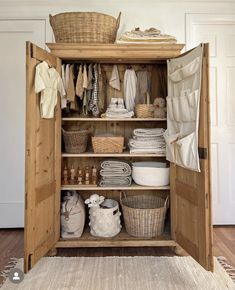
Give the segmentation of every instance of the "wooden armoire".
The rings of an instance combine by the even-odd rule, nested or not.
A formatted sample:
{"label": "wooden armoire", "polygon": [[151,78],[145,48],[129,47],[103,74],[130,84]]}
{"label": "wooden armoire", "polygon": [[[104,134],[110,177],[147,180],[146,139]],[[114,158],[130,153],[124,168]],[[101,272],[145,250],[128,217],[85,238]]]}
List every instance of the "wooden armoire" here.
{"label": "wooden armoire", "polygon": [[[29,271],[37,262],[40,258],[47,254],[50,250],[58,248],[83,247],[156,247],[160,246],[181,247],[207,270],[213,271],[212,238],[210,163],[210,130],[208,72],[208,44],[203,44],[200,104],[200,109],[198,145],[201,172],[197,172],[178,166],[173,163],[170,164],[170,185],[163,187],[152,187],[133,185],[129,187],[113,188],[92,187],[73,185],[61,185],[61,170],[65,161],[71,164],[97,164],[106,158],[121,158],[128,161],[139,160],[164,160],[166,157],[155,154],[130,154],[127,150],[119,154],[96,154],[91,151],[79,154],[65,154],[61,148],[61,126],[78,128],[87,124],[94,126],[100,131],[114,131],[124,136],[127,140],[134,128],[167,127],[166,119],[158,119],[154,118],[146,119],[135,118],[127,119],[107,119],[77,116],[69,117],[63,117],[61,113],[59,95],[54,119],[41,119],[40,114],[40,94],[36,94],[34,87],[35,67],[42,61],[46,60],[61,73],[61,63],[78,62],[97,62],[109,68],[112,64],[125,65],[145,65],[151,69],[156,66],[162,73],[167,73],[167,59],[180,58],[194,50],[181,54],[184,44],[153,44],[149,45],[139,44],[62,44],[58,43],[47,44],[51,51],[50,53],[27,41],[26,46],[27,80],[26,153],[25,231],[25,255],[24,266],[25,272]],[[120,190],[130,194],[153,193],[165,197],[170,194],[170,224],[161,236],[149,239],[135,238],[128,235],[123,228],[120,234],[113,238],[96,238],[91,236],[87,227],[80,239],[60,239],[60,207],[62,191],[71,190],[77,190],[85,198],[94,192],[119,200]]]}

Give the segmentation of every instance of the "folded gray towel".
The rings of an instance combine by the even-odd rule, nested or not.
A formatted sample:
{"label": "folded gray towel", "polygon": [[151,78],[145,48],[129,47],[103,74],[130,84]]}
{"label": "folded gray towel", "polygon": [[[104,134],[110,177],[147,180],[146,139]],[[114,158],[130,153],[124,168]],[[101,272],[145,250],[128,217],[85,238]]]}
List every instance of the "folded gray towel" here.
{"label": "folded gray towel", "polygon": [[99,184],[101,187],[105,187],[114,186],[112,187],[118,186],[116,187],[125,186],[130,186],[132,182],[132,180],[131,176],[127,176],[119,177],[114,176],[112,177],[102,177]]}
{"label": "folded gray towel", "polygon": [[108,177],[114,177],[112,176],[119,177],[130,176],[131,174],[131,167],[128,163],[120,161],[109,160],[101,162],[101,166],[100,175],[103,176]]}

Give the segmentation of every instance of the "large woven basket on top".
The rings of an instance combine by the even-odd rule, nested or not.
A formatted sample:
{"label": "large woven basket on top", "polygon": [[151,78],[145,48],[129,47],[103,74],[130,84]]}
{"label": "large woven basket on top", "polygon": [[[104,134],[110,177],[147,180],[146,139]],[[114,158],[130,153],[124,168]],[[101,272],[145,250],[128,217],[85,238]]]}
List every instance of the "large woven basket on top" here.
{"label": "large woven basket on top", "polygon": [[63,138],[65,146],[65,152],[67,153],[76,154],[85,152],[87,148],[87,146],[89,131],[87,130],[68,131],[65,131],[63,128],[62,130],[63,134]]}
{"label": "large woven basket on top", "polygon": [[94,153],[122,153],[124,148],[124,137],[107,137],[109,136],[104,137],[94,136],[96,137],[92,137],[92,145]]}
{"label": "large woven basket on top", "polygon": [[160,236],[163,232],[166,213],[168,206],[168,197],[164,200],[163,198],[153,195],[124,196],[121,194],[120,198],[120,202],[122,207],[125,225],[127,233],[132,236],[139,237],[147,237],[145,238]]}
{"label": "large woven basket on top", "polygon": [[117,19],[111,16],[105,14],[94,12],[67,12],[65,13],[61,13],[53,16],[49,15],[50,19],[50,23],[52,27],[55,37],[55,41],[59,43],[114,43],[116,39],[117,31],[119,27],[121,14],[120,12]]}

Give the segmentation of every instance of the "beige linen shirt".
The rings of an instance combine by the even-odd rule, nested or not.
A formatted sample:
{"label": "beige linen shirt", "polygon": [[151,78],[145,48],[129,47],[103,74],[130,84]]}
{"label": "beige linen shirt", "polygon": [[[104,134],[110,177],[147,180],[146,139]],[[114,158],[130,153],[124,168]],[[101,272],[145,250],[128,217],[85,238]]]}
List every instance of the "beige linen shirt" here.
{"label": "beige linen shirt", "polygon": [[62,80],[59,74],[54,67],[50,68],[49,67],[46,61],[44,61],[42,62],[36,66],[35,83],[35,92],[37,93],[41,92],[40,107],[40,111],[42,119],[43,118],[49,119],[54,117],[54,109],[57,103],[57,94],[59,90],[59,92],[62,100],[64,98],[66,94],[64,88]]}

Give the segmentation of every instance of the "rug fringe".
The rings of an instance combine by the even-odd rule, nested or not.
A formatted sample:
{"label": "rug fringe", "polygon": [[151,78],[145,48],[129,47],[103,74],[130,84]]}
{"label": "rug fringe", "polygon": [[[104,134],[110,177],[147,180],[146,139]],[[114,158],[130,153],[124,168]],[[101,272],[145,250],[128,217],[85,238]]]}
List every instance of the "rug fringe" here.
{"label": "rug fringe", "polygon": [[2,287],[5,281],[8,277],[8,275],[11,269],[15,267],[18,261],[18,258],[10,258],[10,260],[6,266],[5,266],[3,271],[0,272],[0,277],[4,278],[3,279],[3,280],[0,284],[0,288]]}
{"label": "rug fringe", "polygon": [[228,263],[226,258],[222,256],[218,257],[217,258],[218,262],[222,265],[225,270],[231,278],[235,284],[235,268],[229,264]]}

